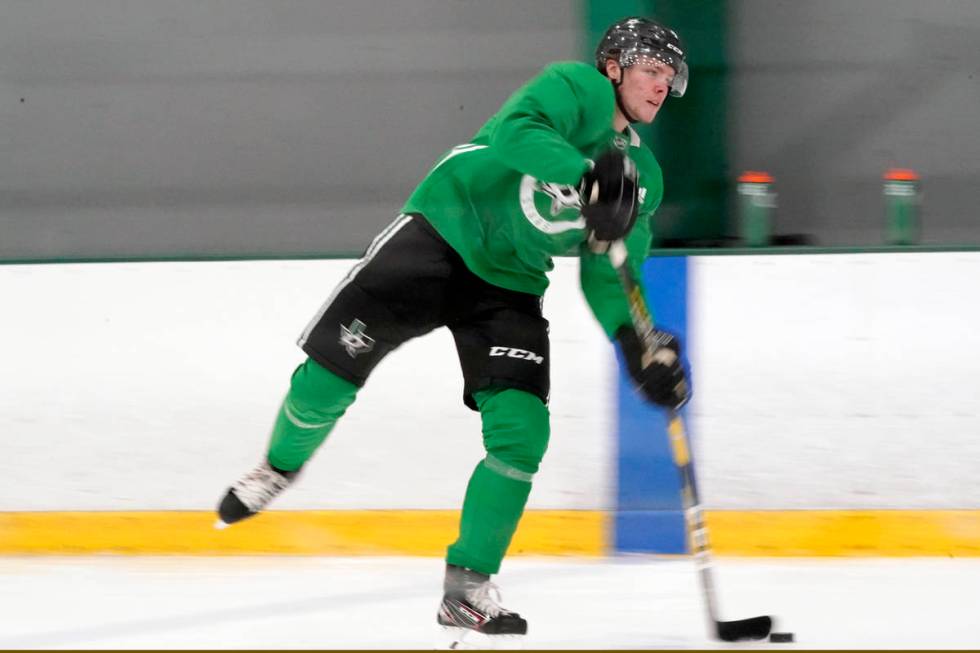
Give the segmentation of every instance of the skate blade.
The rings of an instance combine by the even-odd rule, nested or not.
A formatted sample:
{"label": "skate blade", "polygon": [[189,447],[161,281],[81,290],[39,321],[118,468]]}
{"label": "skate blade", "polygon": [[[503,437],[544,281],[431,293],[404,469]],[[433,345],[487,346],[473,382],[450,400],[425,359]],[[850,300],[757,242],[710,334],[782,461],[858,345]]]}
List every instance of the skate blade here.
{"label": "skate blade", "polygon": [[525,646],[525,635],[489,635],[464,628],[452,626],[441,626],[445,648],[452,650],[523,650]]}

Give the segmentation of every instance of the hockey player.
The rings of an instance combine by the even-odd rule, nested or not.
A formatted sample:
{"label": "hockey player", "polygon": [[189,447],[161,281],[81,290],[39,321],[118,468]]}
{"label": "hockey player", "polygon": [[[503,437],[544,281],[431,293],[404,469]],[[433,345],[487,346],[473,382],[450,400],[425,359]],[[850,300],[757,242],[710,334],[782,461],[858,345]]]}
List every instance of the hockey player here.
{"label": "hockey player", "polygon": [[[407,201],[400,216],[375,239],[302,333],[298,342],[309,358],[296,369],[276,420],[265,460],[231,487],[219,505],[220,527],[256,514],[292,482],[353,401],[375,366],[391,351],[409,339],[446,325],[454,336],[464,378],[464,404],[480,412],[486,457],[477,464],[466,490],[457,540],[448,547],[443,599],[436,616],[440,624],[490,634],[526,634],[527,620],[499,605],[490,576],[497,573],[518,524],[549,439],[549,323],[542,317],[541,303],[553,257],[578,248],[582,291],[601,327],[621,347],[631,375],[644,397],[658,405],[678,409],[689,397],[685,373],[676,356],[663,356],[644,366],[622,289],[604,252],[609,242],[624,238],[636,276],[652,242],[649,221],[663,198],[662,172],[656,160],[629,124],[652,122],[669,95],[683,96],[689,76],[683,48],[676,32],[645,18],[629,18],[610,26],[597,48],[594,66],[576,62],[553,63],[515,92],[468,143],[453,148],[438,160]],[[671,335],[661,332],[657,340],[678,354],[680,346]]]}

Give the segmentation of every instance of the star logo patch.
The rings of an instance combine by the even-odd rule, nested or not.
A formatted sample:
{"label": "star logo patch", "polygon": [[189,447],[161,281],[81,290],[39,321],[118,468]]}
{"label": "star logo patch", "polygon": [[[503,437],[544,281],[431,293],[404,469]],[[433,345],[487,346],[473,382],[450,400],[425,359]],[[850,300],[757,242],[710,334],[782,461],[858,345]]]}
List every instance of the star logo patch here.
{"label": "star logo patch", "polygon": [[375,340],[365,334],[366,324],[355,318],[349,326],[340,325],[340,333],[339,344],[343,346],[349,355],[353,358],[360,354],[370,352],[374,346]]}

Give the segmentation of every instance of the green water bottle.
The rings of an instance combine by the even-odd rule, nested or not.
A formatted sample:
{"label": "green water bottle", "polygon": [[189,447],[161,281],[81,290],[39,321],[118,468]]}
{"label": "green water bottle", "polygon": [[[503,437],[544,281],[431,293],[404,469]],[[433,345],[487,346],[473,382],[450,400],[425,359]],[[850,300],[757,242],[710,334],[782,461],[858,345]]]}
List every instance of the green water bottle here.
{"label": "green water bottle", "polygon": [[738,235],[743,245],[750,247],[763,247],[770,244],[773,221],[773,215],[776,204],[776,196],[772,189],[773,177],[765,172],[747,171],[738,178]]}
{"label": "green water bottle", "polygon": [[920,186],[920,178],[913,169],[889,169],[884,175],[884,194],[886,214],[886,242],[890,245],[911,245],[919,242],[920,232],[919,207],[921,199]]}

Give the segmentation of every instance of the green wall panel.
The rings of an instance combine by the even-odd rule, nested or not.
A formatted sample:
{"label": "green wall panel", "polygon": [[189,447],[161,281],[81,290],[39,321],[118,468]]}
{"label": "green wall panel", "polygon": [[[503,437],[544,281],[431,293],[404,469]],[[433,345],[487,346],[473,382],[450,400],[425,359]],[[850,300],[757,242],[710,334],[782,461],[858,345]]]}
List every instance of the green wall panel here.
{"label": "green wall panel", "polygon": [[725,32],[727,17],[726,0],[673,1],[655,0],[585,0],[584,15],[586,20],[583,56],[590,60],[603,31],[615,20],[632,15],[642,15],[656,19],[677,30],[687,47],[691,78],[687,93],[683,98],[671,98],[652,126],[640,126],[637,130],[653,150],[664,170],[666,188],[664,202],[654,221],[655,244],[710,245],[730,232],[726,199],[731,187],[731,173],[728,166],[727,147],[727,94],[726,89],[727,55]]}

